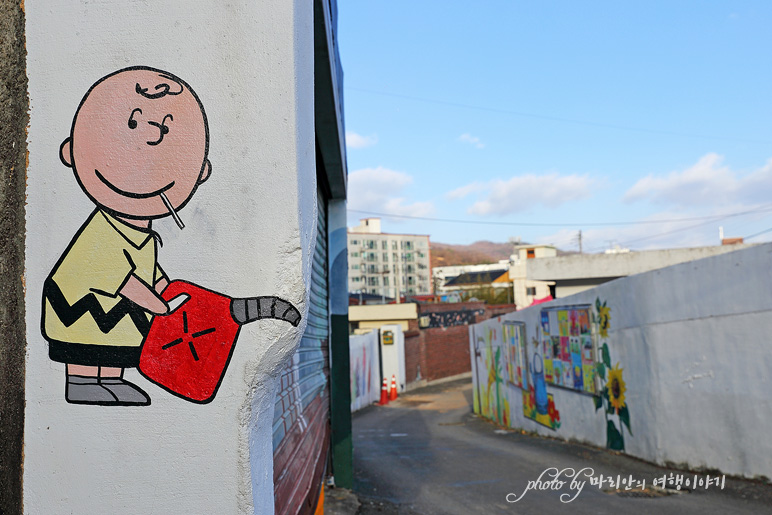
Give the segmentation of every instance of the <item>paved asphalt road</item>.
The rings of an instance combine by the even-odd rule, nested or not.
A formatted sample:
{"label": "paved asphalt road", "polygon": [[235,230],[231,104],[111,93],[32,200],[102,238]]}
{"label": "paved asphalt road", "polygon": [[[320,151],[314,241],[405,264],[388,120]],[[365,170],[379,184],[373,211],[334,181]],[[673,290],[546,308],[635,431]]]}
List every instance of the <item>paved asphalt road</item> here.
{"label": "paved asphalt road", "polygon": [[[472,387],[468,380],[426,387],[406,394],[385,407],[375,406],[356,413],[353,417],[355,492],[362,504],[357,514],[455,515],[486,514],[549,514],[553,513],[630,515],[635,514],[751,514],[772,513],[772,485],[727,478],[724,491],[715,487],[668,495],[653,491],[633,497],[634,492],[608,493],[588,483],[578,496],[567,487],[559,491],[529,491],[518,503],[507,503],[507,494],[519,495],[549,467],[582,469],[590,466],[596,474],[631,476],[636,480],[646,479],[647,488],[653,479],[671,471],[601,449],[501,429],[471,414]],[[576,497],[571,503],[561,503],[560,494]]]}

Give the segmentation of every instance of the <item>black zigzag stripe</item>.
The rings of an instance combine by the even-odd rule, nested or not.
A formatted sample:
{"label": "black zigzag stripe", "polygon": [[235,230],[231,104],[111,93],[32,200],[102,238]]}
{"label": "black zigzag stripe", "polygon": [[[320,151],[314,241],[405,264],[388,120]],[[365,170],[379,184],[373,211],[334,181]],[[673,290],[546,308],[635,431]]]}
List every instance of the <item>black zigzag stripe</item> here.
{"label": "black zigzag stripe", "polygon": [[149,332],[150,324],[142,308],[128,299],[123,298],[109,311],[105,312],[93,293],[87,294],[72,305],[69,304],[57,284],[50,277],[44,282],[43,295],[50,303],[62,323],[67,327],[71,326],[86,313],[90,313],[98,327],[103,333],[107,334],[127,315],[131,318],[140,333],[144,336]]}

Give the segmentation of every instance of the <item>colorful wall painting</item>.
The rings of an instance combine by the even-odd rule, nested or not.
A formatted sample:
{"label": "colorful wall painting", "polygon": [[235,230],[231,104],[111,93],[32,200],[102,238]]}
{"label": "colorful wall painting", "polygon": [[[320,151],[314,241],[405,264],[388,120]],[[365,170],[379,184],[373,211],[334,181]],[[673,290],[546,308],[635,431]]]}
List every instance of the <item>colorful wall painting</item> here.
{"label": "colorful wall painting", "polygon": [[596,412],[602,408],[606,421],[607,435],[606,444],[607,448],[624,452],[625,448],[624,433],[626,428],[631,437],[633,434],[630,428],[630,416],[625,396],[626,386],[623,376],[623,370],[617,362],[612,369],[610,353],[607,340],[610,326],[610,308],[605,301],[601,303],[597,297],[592,315],[592,323],[598,326],[598,332],[601,342],[600,351],[601,359],[597,361],[595,369],[600,379],[606,382],[599,395],[594,397]]}
{"label": "colorful wall painting", "polygon": [[552,394],[547,394],[547,413],[542,413],[536,408],[535,394],[532,387],[531,389],[522,391],[524,416],[540,424],[553,430],[557,429],[561,426],[560,415],[554,404],[554,399]]}
{"label": "colorful wall painting", "polygon": [[554,430],[560,428],[560,416],[558,411],[555,407],[553,395],[547,393],[542,357],[540,353],[535,352],[530,364],[531,378],[528,388],[523,390],[522,394],[523,402],[523,412],[525,417]]}
{"label": "colorful wall painting", "polygon": [[544,358],[545,381],[550,384],[593,394],[597,392],[595,368],[595,349],[593,342],[590,307],[586,305],[551,308],[547,308],[541,311],[541,346]]}
{"label": "colorful wall painting", "polygon": [[469,325],[475,323],[476,317],[483,314],[485,310],[457,310],[459,311],[436,312],[422,313],[419,319],[419,328],[438,328],[465,325]]}
{"label": "colorful wall painting", "polygon": [[527,374],[524,375],[526,359],[525,332],[525,324],[504,322],[502,328],[506,351],[506,356],[505,367],[507,371],[507,376],[510,383],[521,388],[527,388]]}
{"label": "colorful wall painting", "polygon": [[475,369],[477,386],[474,390],[475,411],[481,415],[508,427],[510,426],[510,406],[505,389],[504,367],[503,362],[506,358],[500,338],[502,328],[474,327],[472,332],[474,344],[474,352],[476,363]]}
{"label": "colorful wall painting", "polygon": [[351,402],[351,411],[353,412],[368,406],[379,400],[381,386],[380,381],[380,364],[378,354],[378,339],[377,330],[363,335],[351,336],[349,340],[350,374]]}
{"label": "colorful wall painting", "polygon": [[60,161],[73,172],[79,186],[95,209],[71,240],[44,283],[41,331],[48,343],[50,359],[65,364],[64,398],[68,403],[109,406],[148,406],[151,398],[141,387],[123,378],[124,369],[138,367],[142,375],[174,395],[196,403],[211,402],[220,386],[242,324],[270,317],[298,326],[302,316],[290,302],[271,296],[234,299],[184,281],[172,281],[157,261],[161,238],[152,228],[153,220],[170,216],[181,230],[185,227],[179,212],[211,174],[208,120],[199,97],[185,81],[167,72],[143,66],[120,69],[98,80],[86,93],[75,112],[70,132],[60,146]]}

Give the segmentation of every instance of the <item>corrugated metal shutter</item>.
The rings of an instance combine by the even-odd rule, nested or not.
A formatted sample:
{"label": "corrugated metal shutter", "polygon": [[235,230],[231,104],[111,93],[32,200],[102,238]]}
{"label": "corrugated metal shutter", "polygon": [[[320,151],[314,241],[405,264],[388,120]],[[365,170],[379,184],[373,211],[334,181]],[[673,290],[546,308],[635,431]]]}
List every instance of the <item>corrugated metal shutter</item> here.
{"label": "corrugated metal shutter", "polygon": [[273,429],[275,510],[277,514],[307,513],[312,510],[318,495],[329,447],[329,309],[327,229],[326,202],[323,194],[318,192],[318,215],[316,245],[311,275],[311,285],[306,329],[297,352],[281,375],[281,387],[276,399]]}

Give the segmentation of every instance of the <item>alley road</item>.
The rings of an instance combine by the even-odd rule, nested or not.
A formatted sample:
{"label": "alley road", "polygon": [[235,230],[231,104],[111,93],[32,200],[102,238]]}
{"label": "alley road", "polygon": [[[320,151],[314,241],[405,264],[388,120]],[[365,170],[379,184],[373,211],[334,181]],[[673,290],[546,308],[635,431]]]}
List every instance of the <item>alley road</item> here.
{"label": "alley road", "polygon": [[[560,491],[529,491],[518,503],[507,503],[507,494],[521,495],[529,481],[536,481],[547,467],[583,469],[590,466],[596,475],[632,477],[636,480],[645,479],[648,488],[653,479],[671,471],[600,449],[503,430],[471,414],[472,385],[468,380],[427,387],[404,395],[385,407],[369,407],[353,416],[355,492],[363,503],[358,514],[395,513],[411,515],[528,514],[570,513],[575,514],[736,514],[772,513],[772,486],[753,482],[727,479],[724,491],[714,487],[669,495],[662,491],[608,493],[588,483],[578,495],[566,486]],[[559,496],[565,492],[576,499],[569,503],[562,503]]]}

